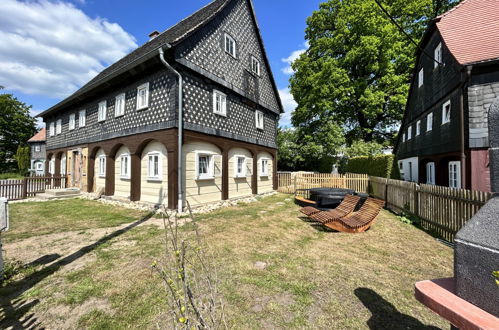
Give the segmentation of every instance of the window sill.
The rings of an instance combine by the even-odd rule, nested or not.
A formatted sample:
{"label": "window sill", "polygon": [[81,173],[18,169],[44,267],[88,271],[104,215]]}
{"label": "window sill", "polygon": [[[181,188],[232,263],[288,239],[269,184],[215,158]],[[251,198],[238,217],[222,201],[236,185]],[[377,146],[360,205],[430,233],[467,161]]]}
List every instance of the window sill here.
{"label": "window sill", "polygon": [[119,115],[115,115],[115,118],[123,117],[124,115],[125,114],[121,114]]}
{"label": "window sill", "polygon": [[106,119],[101,119],[103,120],[98,120],[98,123],[102,123],[106,121]]}
{"label": "window sill", "polygon": [[242,175],[236,175],[232,178],[237,179],[244,179],[248,176],[244,175],[240,174]]}
{"label": "window sill", "polygon": [[147,105],[148,106],[138,107],[137,107],[136,111],[140,111],[148,109],[149,106]]}
{"label": "window sill", "polygon": [[124,177],[126,176],[120,176],[120,179],[123,180],[129,180],[132,179],[128,176]]}
{"label": "window sill", "polygon": [[149,178],[151,177],[147,178],[147,181],[150,182],[160,182],[164,181],[160,178]]}
{"label": "window sill", "polygon": [[208,181],[213,180],[216,178],[213,176],[209,176],[211,177],[198,177],[194,180],[199,181]]}
{"label": "window sill", "polygon": [[237,60],[237,58],[238,60],[237,55],[234,55],[229,52],[226,50],[225,51],[226,55],[227,54],[232,58]]}
{"label": "window sill", "polygon": [[264,177],[268,178],[269,176],[269,174],[260,174],[260,177]]}
{"label": "window sill", "polygon": [[223,117],[227,117],[227,114],[225,113],[226,114],[217,112],[214,111],[213,113],[219,116]]}
{"label": "window sill", "polygon": [[442,126],[448,124],[450,124],[450,121],[446,122],[445,122],[440,125]]}

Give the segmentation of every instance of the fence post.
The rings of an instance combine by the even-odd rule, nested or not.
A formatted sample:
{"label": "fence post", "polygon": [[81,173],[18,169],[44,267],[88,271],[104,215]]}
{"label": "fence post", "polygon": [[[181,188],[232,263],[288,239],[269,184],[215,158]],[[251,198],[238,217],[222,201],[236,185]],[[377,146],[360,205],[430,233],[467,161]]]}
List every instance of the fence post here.
{"label": "fence post", "polygon": [[3,260],[3,251],[1,239],[1,234],[3,231],[7,231],[9,228],[9,221],[8,202],[7,198],[0,198],[0,279],[3,278],[4,263]]}
{"label": "fence post", "polygon": [[416,183],[415,182],[414,189],[414,212],[416,216],[419,216],[419,185]]}
{"label": "fence post", "polygon": [[387,206],[388,204],[388,178],[386,178],[385,181],[384,197],[384,199]]}
{"label": "fence post", "polygon": [[294,193],[296,193],[297,187],[297,174],[294,175],[293,185],[293,189]]}
{"label": "fence post", "polygon": [[27,178],[23,178],[23,182],[22,195],[22,199],[26,199],[27,197],[27,188],[28,184],[27,180],[28,180]]}

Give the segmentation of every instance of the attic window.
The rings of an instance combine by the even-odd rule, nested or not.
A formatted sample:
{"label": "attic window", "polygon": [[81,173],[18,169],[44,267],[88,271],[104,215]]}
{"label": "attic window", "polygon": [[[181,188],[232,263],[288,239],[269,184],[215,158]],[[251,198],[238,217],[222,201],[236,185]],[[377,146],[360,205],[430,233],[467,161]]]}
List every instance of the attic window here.
{"label": "attic window", "polygon": [[260,74],[260,63],[258,59],[256,57],[252,56],[251,57],[251,69],[253,73],[259,76]]}
{"label": "attic window", "polygon": [[256,110],[255,115],[256,128],[259,129],[264,129],[264,116],[262,111]]}
{"label": "attic window", "polygon": [[116,96],[115,101],[115,117],[123,116],[125,112],[125,93],[123,93]]}
{"label": "attic window", "polygon": [[58,135],[62,133],[62,120],[60,119],[58,119],[56,123],[56,134]]}
{"label": "attic window", "polygon": [[139,110],[147,108],[149,103],[149,83],[144,83],[137,88],[137,110]]}
{"label": "attic window", "polygon": [[80,110],[79,113],[79,125],[80,129],[81,127],[85,127],[86,125],[86,110]]}
{"label": "attic window", "polygon": [[74,130],[75,128],[76,117],[75,113],[73,113],[69,115],[69,130]]}
{"label": "attic window", "polygon": [[226,101],[227,97],[225,94],[215,90],[213,93],[213,111],[214,113],[219,115],[226,116],[227,114],[227,106]]}
{"label": "attic window", "polygon": [[229,34],[225,33],[224,39],[225,51],[235,58],[236,58],[236,43],[235,41]]}
{"label": "attic window", "polygon": [[49,136],[54,136],[55,134],[55,123],[53,122],[51,122],[49,128]]}
{"label": "attic window", "polygon": [[442,61],[442,45],[440,42],[435,49],[434,52],[434,60],[435,58],[434,64],[434,68],[436,68],[439,66],[439,62],[441,65]]}
{"label": "attic window", "polygon": [[421,87],[423,85],[424,77],[424,70],[422,67],[419,72],[418,79],[418,87]]}
{"label": "attic window", "polygon": [[101,122],[106,120],[106,115],[107,105],[106,101],[103,101],[98,104],[98,121]]}

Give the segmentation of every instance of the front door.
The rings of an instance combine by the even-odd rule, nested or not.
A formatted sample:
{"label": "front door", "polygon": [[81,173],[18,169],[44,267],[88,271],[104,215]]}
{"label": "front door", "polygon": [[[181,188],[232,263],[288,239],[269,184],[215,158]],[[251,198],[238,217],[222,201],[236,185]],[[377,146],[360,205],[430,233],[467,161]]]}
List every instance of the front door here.
{"label": "front door", "polygon": [[81,154],[77,151],[73,151],[73,155],[72,160],[73,158],[72,167],[72,186],[75,187],[80,187],[81,177]]}

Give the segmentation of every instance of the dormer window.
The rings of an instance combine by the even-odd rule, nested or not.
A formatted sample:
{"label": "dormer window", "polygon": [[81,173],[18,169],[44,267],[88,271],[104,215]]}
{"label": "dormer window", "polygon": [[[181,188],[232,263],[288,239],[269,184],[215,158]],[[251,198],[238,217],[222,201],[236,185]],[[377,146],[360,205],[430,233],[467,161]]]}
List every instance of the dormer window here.
{"label": "dormer window", "polygon": [[225,33],[224,39],[225,51],[231,55],[232,57],[236,58],[236,43],[235,41],[229,34]]}
{"label": "dormer window", "polygon": [[149,83],[147,83],[140,85],[137,89],[137,110],[139,110],[147,108],[149,104]]}
{"label": "dormer window", "polygon": [[76,117],[75,113],[73,113],[69,115],[69,130],[74,130],[75,128]]}
{"label": "dormer window", "polygon": [[422,86],[423,86],[424,76],[424,70],[425,69],[421,68],[418,75],[418,88]]}
{"label": "dormer window", "polygon": [[103,101],[98,104],[98,121],[101,122],[106,120],[107,106],[107,102],[105,101]]}
{"label": "dormer window", "polygon": [[125,93],[123,93],[116,96],[115,101],[115,117],[123,116],[125,112]]}
{"label": "dormer window", "polygon": [[442,107],[442,125],[450,122],[451,108],[451,104],[450,99],[449,101],[445,102]]}
{"label": "dormer window", "polygon": [[213,93],[213,111],[214,113],[222,116],[226,116],[227,114],[227,106],[226,101],[227,97],[224,93],[215,90]]}
{"label": "dormer window", "polygon": [[79,128],[85,127],[86,125],[86,110],[80,110],[79,113]]}
{"label": "dormer window", "polygon": [[256,110],[255,115],[256,128],[259,129],[263,130],[264,128],[264,116],[262,111]]}
{"label": "dormer window", "polygon": [[258,59],[256,57],[252,56],[251,57],[251,69],[253,73],[259,76],[260,74],[260,63]]}
{"label": "dormer window", "polygon": [[435,61],[434,62],[434,68],[437,68],[442,62],[442,43],[439,43],[435,49],[434,52],[434,57]]}

